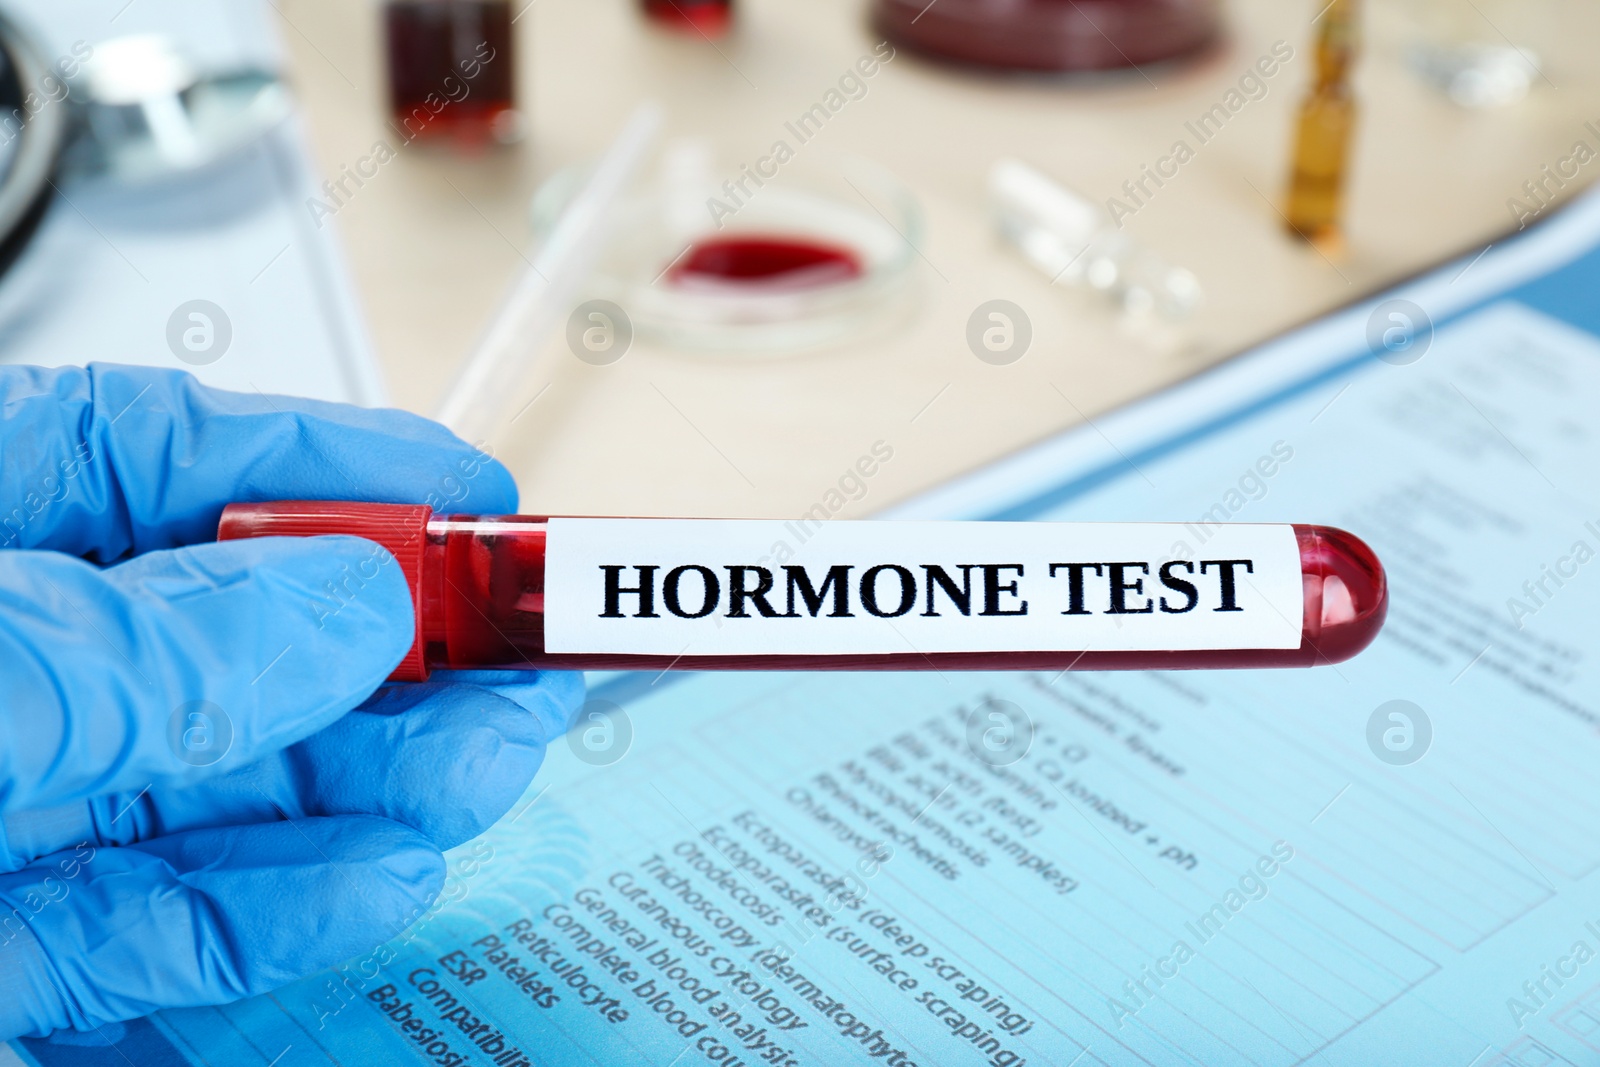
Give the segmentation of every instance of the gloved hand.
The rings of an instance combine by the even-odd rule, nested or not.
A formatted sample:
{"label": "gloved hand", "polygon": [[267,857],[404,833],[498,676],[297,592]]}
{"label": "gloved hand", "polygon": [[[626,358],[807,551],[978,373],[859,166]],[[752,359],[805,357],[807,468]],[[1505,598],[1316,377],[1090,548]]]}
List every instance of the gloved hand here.
{"label": "gloved hand", "polygon": [[413,614],[400,566],[373,544],[356,538],[266,539],[211,543],[222,506],[234,500],[367,499],[494,513],[515,511],[516,489],[505,469],[430,422],[404,413],[206,390],[183,373],[97,365],[84,369],[0,368],[0,936],[0,1038],[95,1026],[168,1007],[213,1004],[261,993],[393,938],[425,910],[444,884],[443,850],[476,836],[514,804],[581,701],[581,675],[441,675],[427,685],[380,686],[412,642]]}

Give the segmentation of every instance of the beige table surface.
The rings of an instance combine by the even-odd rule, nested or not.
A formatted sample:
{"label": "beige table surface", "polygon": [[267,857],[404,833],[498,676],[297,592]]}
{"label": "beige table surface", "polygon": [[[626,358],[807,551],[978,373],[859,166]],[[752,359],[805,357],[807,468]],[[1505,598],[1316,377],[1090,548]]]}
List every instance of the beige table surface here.
{"label": "beige table surface", "polygon": [[[1230,4],[1231,42],[1200,66],[1148,71],[1076,88],[952,75],[902,53],[805,151],[861,154],[885,164],[915,191],[927,213],[919,315],[900,335],[784,359],[707,359],[638,345],[610,368],[582,364],[557,339],[542,360],[549,389],[494,449],[518,474],[525,510],[549,513],[797,516],[879,440],[895,453],[842,516],[864,515],[1209,365],[1257,341],[1453,254],[1473,255],[1513,225],[1506,201],[1600,122],[1600,6],[1585,0],[1531,0],[1509,9],[1480,0],[1485,33],[1540,37],[1548,77],[1526,101],[1502,110],[1468,113],[1419,83],[1402,65],[1412,26],[1396,4],[1369,4],[1368,47],[1357,77],[1362,107],[1350,201],[1348,256],[1336,264],[1285,236],[1277,214],[1294,108],[1311,73],[1311,22],[1323,0],[1243,0]],[[860,0],[742,0],[739,31],[717,47],[653,31],[625,0],[534,0],[515,23],[530,136],[520,146],[474,160],[426,148],[408,147],[335,216],[397,405],[429,412],[531,248],[526,205],[544,177],[603,150],[638,100],[651,95],[667,105],[669,133],[711,137],[722,160],[754,160],[872,44]],[[1162,352],[1125,335],[1107,310],[1037,274],[991,235],[983,207],[984,175],[998,156],[1020,156],[1102,202],[1159,156],[1278,39],[1293,44],[1297,57],[1133,219],[1127,232],[1198,275],[1208,297],[1185,349]],[[385,135],[377,5],[367,0],[276,0],[319,165],[331,176]],[[1035,333],[1029,354],[1009,367],[980,363],[966,346],[965,325],[977,304],[1007,298],[1028,311]]]}

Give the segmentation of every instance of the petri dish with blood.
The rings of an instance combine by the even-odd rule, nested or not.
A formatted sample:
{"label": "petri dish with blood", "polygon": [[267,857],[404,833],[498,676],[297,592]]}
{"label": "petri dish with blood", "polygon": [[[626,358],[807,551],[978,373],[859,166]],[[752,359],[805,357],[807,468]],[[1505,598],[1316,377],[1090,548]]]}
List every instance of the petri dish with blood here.
{"label": "petri dish with blood", "polygon": [[[851,157],[825,157],[813,148],[798,160],[781,153],[759,154],[743,163],[717,160],[702,141],[684,140],[667,146],[657,169],[618,203],[610,238],[586,287],[589,297],[611,301],[625,310],[637,336],[655,347],[704,355],[756,359],[818,349],[878,336],[903,323],[915,308],[923,216],[915,197],[891,174],[869,161]],[[531,215],[536,239],[547,236],[587,172],[574,167],[551,178],[535,195]]]}
{"label": "petri dish with blood", "polygon": [[1038,74],[1064,74],[1109,71],[1183,59],[1203,53],[1220,39],[1222,21],[1219,0],[936,0],[874,0],[871,17],[873,29],[895,46],[940,62],[991,70]]}

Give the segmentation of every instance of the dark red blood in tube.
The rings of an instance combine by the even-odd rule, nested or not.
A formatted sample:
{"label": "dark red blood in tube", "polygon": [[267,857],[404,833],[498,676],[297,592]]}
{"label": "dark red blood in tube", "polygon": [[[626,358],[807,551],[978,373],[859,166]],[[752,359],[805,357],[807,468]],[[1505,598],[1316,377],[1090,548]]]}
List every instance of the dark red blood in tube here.
{"label": "dark red blood in tube", "polygon": [[732,18],[732,0],[641,0],[641,7],[646,17],[667,28],[694,35],[715,39],[728,33]]}
{"label": "dark red blood in tube", "polygon": [[256,536],[358,535],[375,540],[395,554],[412,587],[418,622],[417,644],[393,676],[396,680],[420,680],[432,669],[525,668],[608,670],[1125,670],[1230,669],[1313,666],[1340,662],[1357,654],[1375,639],[1386,616],[1388,596],[1385,572],[1370,547],[1353,535],[1331,527],[1295,525],[1304,586],[1302,644],[1296,649],[1227,649],[1188,651],[1081,651],[842,655],[691,656],[545,654],[544,647],[544,589],[547,518],[529,516],[435,516],[423,506],[295,501],[228,506],[219,527],[219,540]]}

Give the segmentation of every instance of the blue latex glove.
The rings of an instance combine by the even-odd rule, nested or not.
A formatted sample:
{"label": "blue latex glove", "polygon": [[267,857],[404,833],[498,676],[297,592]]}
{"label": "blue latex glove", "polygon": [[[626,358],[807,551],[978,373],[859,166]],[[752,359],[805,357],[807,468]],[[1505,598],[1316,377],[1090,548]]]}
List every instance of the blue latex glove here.
{"label": "blue latex glove", "polygon": [[[0,899],[0,1038],[101,1025],[163,1008],[220,1003],[263,992],[364,951],[404,930],[442,889],[444,850],[476,836],[514,804],[581,701],[580,675],[464,675],[378,689],[412,641],[413,615],[400,567],[360,538],[268,539],[209,544],[226,502],[302,498],[424,503],[485,513],[514,512],[517,493],[508,472],[434,424],[404,413],[209,391],[181,373],[97,365],[88,369],[0,368]],[[344,571],[372,574],[374,551],[388,562],[357,587]],[[340,608],[330,611],[329,583],[345,588]]]}

